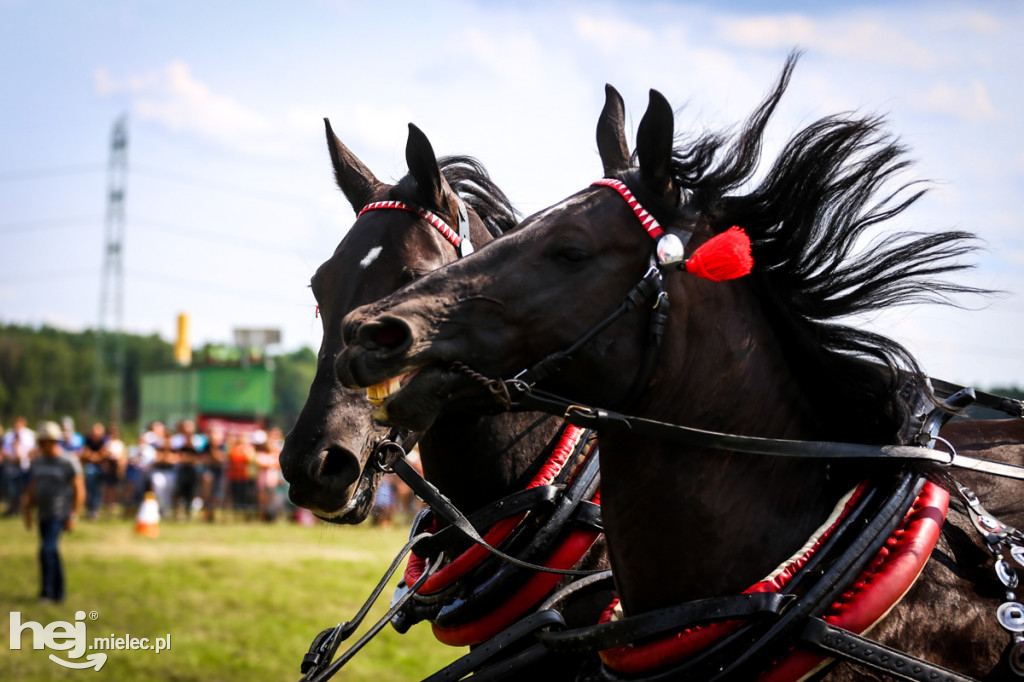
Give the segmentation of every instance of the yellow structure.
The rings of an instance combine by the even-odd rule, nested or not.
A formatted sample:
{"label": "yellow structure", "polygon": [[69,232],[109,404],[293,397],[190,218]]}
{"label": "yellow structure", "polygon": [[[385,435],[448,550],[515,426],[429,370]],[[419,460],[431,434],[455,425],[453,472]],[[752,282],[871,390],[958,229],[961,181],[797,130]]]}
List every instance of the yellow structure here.
{"label": "yellow structure", "polygon": [[192,360],[191,335],[191,316],[187,313],[180,313],[177,319],[177,336],[174,348],[174,360],[181,366],[185,367],[190,365]]}

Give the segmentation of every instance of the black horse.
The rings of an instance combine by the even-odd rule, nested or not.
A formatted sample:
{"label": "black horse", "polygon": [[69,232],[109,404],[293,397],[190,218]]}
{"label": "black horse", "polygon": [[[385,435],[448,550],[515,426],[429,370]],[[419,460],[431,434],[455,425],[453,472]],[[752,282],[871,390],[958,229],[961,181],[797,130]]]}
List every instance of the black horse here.
{"label": "black horse", "polygon": [[[373,422],[373,406],[364,391],[342,387],[334,374],[334,362],[342,347],[340,319],[358,305],[371,302],[438,268],[515,227],[517,215],[509,201],[476,160],[462,155],[437,159],[425,134],[410,124],[406,152],[409,174],[393,185],[382,182],[338,139],[326,121],[327,139],[336,180],[358,216],[330,259],[321,265],[310,282],[325,330],[315,378],[301,415],[287,437],[280,458],[292,501],[332,523],[358,523],[366,518],[384,472],[370,455],[389,430]],[[454,414],[439,420],[421,434],[419,442],[424,476],[462,511],[470,513],[555,476],[557,470],[546,464],[556,445],[572,437],[587,440],[578,430],[569,433],[559,421],[543,414],[498,412],[492,415]],[[500,615],[452,611],[434,631],[439,639],[453,645],[477,644],[515,620],[555,587],[561,576],[537,573],[527,580],[513,576],[488,592],[489,608]],[[470,550],[420,588],[423,593],[446,591],[444,599],[434,596],[418,618],[428,618],[455,598],[469,603],[479,582],[493,581],[494,565],[481,567],[480,551]],[[559,551],[550,566],[569,569],[585,551],[583,564],[594,569],[606,564],[604,544],[597,531],[571,528],[566,524],[566,537],[552,536],[549,546]],[[525,530],[515,524],[522,516],[501,515],[500,527],[486,536],[494,544],[515,529],[522,548]],[[603,607],[591,597],[575,600],[576,623],[596,618]],[[531,561],[549,561],[543,552]],[[411,575],[423,568],[414,560]],[[506,600],[500,611],[496,598]]]}
{"label": "black horse", "polygon": [[[421,276],[458,259],[460,250],[423,216],[402,209],[362,211],[376,202],[395,201],[429,210],[451,226],[458,226],[459,199],[466,205],[471,243],[479,246],[517,225],[513,207],[477,161],[468,157],[449,157],[437,160],[427,137],[410,124],[406,155],[410,173],[393,185],[381,181],[336,137],[326,121],[328,145],[337,183],[359,216],[331,257],[320,266],[310,281],[324,330],[316,374],[305,406],[285,441],[280,460],[293,503],[310,509],[322,519],[338,523],[359,523],[367,517],[381,474],[366,463],[376,441],[388,432],[374,421],[365,391],[344,388],[334,375],[334,361],[342,347],[340,320],[352,309],[378,299]],[[425,475],[462,509],[474,510],[524,485],[540,462],[534,461],[554,437],[559,425],[542,414],[497,414],[493,416],[463,415],[444,420],[422,436],[420,444]]]}
{"label": "black horse", "polygon": [[[346,317],[338,375],[347,386],[392,383],[378,416],[418,429],[473,401],[489,405],[489,395],[451,363],[460,361],[487,377],[517,378],[507,384],[537,405],[539,387],[578,402],[625,411],[650,421],[763,438],[894,445],[922,438],[921,420],[944,411],[913,356],[890,338],[842,323],[843,316],[973,291],[942,280],[973,247],[969,233],[887,233],[861,249],[862,236],[905,211],[923,192],[914,184],[890,188],[908,163],[876,117],[828,116],[795,135],[754,187],[764,129],[788,83],[796,59],[790,59],[777,85],[737,134],[696,136],[673,149],[673,110],[656,90],[638,129],[635,159],[626,152],[621,100],[611,87],[598,127],[599,151],[609,183],[590,187],[525,220],[520,229],[466,258]],[[603,515],[621,608],[628,617],[702,599],[755,591],[808,561],[830,576],[805,547],[825,542],[835,525],[845,529],[844,495],[866,480],[883,484],[887,501],[907,480],[924,480],[901,460],[764,457],[706,442],[682,447],[672,442],[670,432],[629,428],[614,413],[600,423]],[[905,584],[863,626],[880,642],[965,674],[1014,680],[1005,662],[1012,640],[994,615],[1007,595],[990,568],[992,559],[961,504],[954,505],[944,525],[945,493],[929,481],[915,502],[902,501],[897,520],[943,534],[912,588]],[[670,244],[656,259],[652,239],[660,231],[675,234],[693,262],[695,248],[739,224],[752,241],[753,273],[725,283],[674,272],[661,277],[651,266],[685,262]],[[694,679],[751,679],[774,665],[797,640],[791,638],[754,657],[747,644],[718,652]],[[1019,485],[967,472],[959,478],[980,490],[990,511],[1019,529],[1024,522]],[[856,585],[885,580],[887,544]],[[829,680],[863,679],[863,668],[841,663],[830,671]],[[623,672],[637,672],[618,648],[604,657]],[[814,613],[831,619],[853,587]],[[798,573],[801,586],[781,589],[814,592],[812,574]],[[566,416],[596,417],[598,411],[569,406]],[[1020,445],[999,450],[1002,459],[1021,459]],[[995,426],[1020,443],[1019,424]],[[971,428],[948,425],[950,437],[971,436]],[[667,653],[658,661],[685,665],[682,655]],[[801,675],[818,665],[812,658]]]}

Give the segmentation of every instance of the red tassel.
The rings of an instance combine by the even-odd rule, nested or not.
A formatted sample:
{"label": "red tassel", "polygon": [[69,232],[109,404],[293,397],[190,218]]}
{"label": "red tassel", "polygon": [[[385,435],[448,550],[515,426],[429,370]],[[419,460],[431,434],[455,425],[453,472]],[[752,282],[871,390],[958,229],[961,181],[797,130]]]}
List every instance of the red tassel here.
{"label": "red tassel", "polygon": [[753,265],[750,240],[746,232],[740,227],[734,226],[725,232],[715,236],[700,246],[685,264],[686,271],[697,276],[713,281],[723,281],[743,277],[751,272]]}

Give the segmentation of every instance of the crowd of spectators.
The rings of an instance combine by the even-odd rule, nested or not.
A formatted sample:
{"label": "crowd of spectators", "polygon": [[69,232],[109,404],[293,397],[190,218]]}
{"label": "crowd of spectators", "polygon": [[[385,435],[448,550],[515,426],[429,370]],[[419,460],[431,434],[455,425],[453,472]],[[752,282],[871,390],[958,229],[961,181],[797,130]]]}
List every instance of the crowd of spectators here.
{"label": "crowd of spectators", "polygon": [[[61,422],[60,451],[78,458],[85,479],[85,520],[105,518],[134,518],[146,492],[154,493],[163,519],[184,520],[199,518],[211,521],[224,514],[234,519],[274,521],[279,518],[311,518],[288,502],[286,484],[278,461],[284,438],[280,429],[231,431],[216,425],[201,433],[192,420],[182,420],[172,433],[162,422],[152,422],[133,444],[125,444],[116,425],[93,424],[84,435],[76,431],[74,421],[66,416]],[[35,433],[21,416],[6,431],[0,425],[0,512],[13,516],[18,514],[29,476],[30,463],[39,453]],[[406,485],[391,473],[383,477],[369,519],[375,525],[390,525],[396,521],[408,522],[422,506]],[[409,463],[420,470],[418,451],[409,452]]]}
{"label": "crowd of spectators", "polygon": [[[294,517],[296,511],[287,500],[287,485],[281,474],[278,458],[284,440],[280,429],[231,431],[217,425],[202,433],[191,420],[180,421],[172,432],[161,422],[154,422],[131,444],[125,444],[117,427],[96,422],[83,434],[76,432],[73,420],[66,418],[61,421],[61,451],[78,458],[85,478],[85,519],[133,517],[148,490],[155,494],[163,519],[184,520],[199,518],[212,521],[223,513],[238,519],[272,521],[283,516]],[[6,431],[0,426],[0,510],[9,515],[18,514],[29,476],[30,463],[39,454],[34,431],[28,427],[24,418],[18,417]]]}

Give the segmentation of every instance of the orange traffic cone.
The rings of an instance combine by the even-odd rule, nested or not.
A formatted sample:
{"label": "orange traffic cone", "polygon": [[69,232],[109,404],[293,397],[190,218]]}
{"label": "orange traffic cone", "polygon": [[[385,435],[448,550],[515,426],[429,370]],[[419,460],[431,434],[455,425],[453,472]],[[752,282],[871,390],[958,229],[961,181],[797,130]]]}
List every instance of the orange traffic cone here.
{"label": "orange traffic cone", "polygon": [[135,529],[136,534],[142,535],[155,538],[159,536],[159,529],[160,515],[159,506],[154,493],[151,491],[145,493],[144,499],[139,509],[136,520]]}

